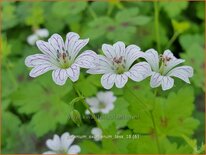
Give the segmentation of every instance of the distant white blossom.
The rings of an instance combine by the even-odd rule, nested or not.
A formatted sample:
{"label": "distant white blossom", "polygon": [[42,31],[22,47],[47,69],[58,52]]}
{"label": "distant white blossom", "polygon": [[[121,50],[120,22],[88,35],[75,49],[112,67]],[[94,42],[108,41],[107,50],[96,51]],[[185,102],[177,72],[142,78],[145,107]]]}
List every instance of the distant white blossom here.
{"label": "distant white blossom", "polygon": [[143,52],[141,52],[139,47],[135,45],[130,45],[126,47],[124,43],[120,41],[118,41],[112,46],[108,44],[103,44],[102,49],[102,50],[105,55],[106,56],[100,55],[98,55],[98,59],[95,62],[95,68],[90,68],[87,72],[91,74],[103,74],[101,81],[102,86],[106,89],[111,89],[115,83],[117,88],[121,88],[124,87],[128,80],[128,77],[133,80],[138,82],[141,81],[151,75],[151,70],[149,64],[146,62],[140,62],[132,66],[132,65],[138,58],[142,57]]}
{"label": "distant white blossom", "polygon": [[44,54],[35,54],[27,57],[25,61],[25,64],[29,67],[33,67],[33,69],[31,70],[29,75],[32,77],[36,77],[43,74],[48,71],[53,70],[52,75],[52,77],[55,83],[59,85],[64,85],[67,79],[68,78],[69,78],[74,82],[78,80],[79,78],[80,71],[80,67],[85,68],[95,67],[94,66],[93,62],[96,57],[96,53],[90,50],[88,50],[78,55],[81,49],[88,43],[89,39],[79,39],[79,35],[77,33],[71,32],[69,33],[68,33],[66,37],[66,41],[64,42],[61,36],[57,34],[53,34],[49,39],[48,42],[43,41],[39,39],[36,43],[39,50]]}
{"label": "distant white blossom", "polygon": [[49,31],[47,29],[43,28],[44,29],[39,29],[35,30],[35,32],[27,37],[27,40],[28,44],[33,45],[35,45],[35,42],[40,39],[43,38],[47,38],[49,35]]}
{"label": "distant white blossom", "polygon": [[100,128],[94,127],[96,128],[92,128],[91,132],[94,137],[95,142],[96,141],[100,141],[102,138],[102,130]]}
{"label": "distant white blossom", "polygon": [[175,77],[179,78],[187,83],[190,83],[189,78],[193,76],[193,68],[189,66],[183,66],[175,67],[178,65],[184,62],[186,60],[181,59],[177,59],[170,50],[165,50],[163,54],[163,55],[158,56],[158,52],[153,49],[150,49],[146,51],[144,55],[145,60],[150,64],[152,70],[152,74],[150,82],[151,87],[154,88],[158,87],[161,85],[162,86],[162,90],[167,90],[173,87],[174,83],[174,79],[170,77]]}
{"label": "distant white blossom", "polygon": [[67,132],[63,134],[62,135],[61,137],[57,135],[54,135],[53,139],[50,139],[46,141],[46,144],[47,146],[51,151],[44,152],[43,154],[78,154],[81,150],[79,146],[77,145],[72,145],[73,141],[74,141],[75,137],[74,135],[71,135]]}
{"label": "distant white blossom", "polygon": [[[111,112],[109,111],[113,110],[114,106],[114,102],[116,101],[116,97],[113,94],[113,92],[109,91],[105,92],[98,92],[96,96],[96,97],[87,98],[86,101],[90,106],[90,110],[91,109],[93,113],[98,113],[100,112],[105,114]],[[89,114],[89,112],[90,111],[86,110],[85,114]]]}

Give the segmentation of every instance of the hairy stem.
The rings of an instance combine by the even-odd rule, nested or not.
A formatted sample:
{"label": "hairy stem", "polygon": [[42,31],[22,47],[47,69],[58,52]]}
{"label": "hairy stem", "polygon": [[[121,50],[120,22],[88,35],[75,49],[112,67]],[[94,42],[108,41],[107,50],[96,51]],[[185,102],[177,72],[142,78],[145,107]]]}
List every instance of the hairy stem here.
{"label": "hairy stem", "polygon": [[160,52],[161,51],[160,42],[159,26],[159,14],[158,1],[154,1],[154,18],[155,32],[157,47],[158,51]]}

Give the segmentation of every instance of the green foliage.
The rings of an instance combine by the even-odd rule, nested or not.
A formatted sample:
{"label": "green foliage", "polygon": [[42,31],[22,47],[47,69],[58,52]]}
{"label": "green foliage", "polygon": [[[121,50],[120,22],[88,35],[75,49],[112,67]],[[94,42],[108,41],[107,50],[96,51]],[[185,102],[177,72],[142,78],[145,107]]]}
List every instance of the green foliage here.
{"label": "green foliage", "polygon": [[[146,133],[153,134],[153,133],[155,129],[153,123],[152,124],[151,114],[150,110],[152,110],[153,116],[156,123],[156,124],[158,135],[167,136],[179,136],[183,134],[190,135],[192,135],[195,128],[197,128],[199,121],[191,117],[192,112],[194,109],[194,103],[193,105],[194,97],[193,92],[191,88],[181,88],[183,89],[179,90],[177,94],[173,93],[170,93],[166,99],[162,98],[155,98],[155,99],[151,97],[147,99],[140,102],[133,100],[133,101],[130,105],[130,111],[132,115],[134,115],[139,114],[139,118],[135,120],[131,120],[128,124],[130,128],[134,130],[134,132],[141,133]],[[152,109],[147,109],[147,104],[153,105],[154,106],[150,108]],[[135,98],[137,98],[141,97],[144,98],[144,96],[140,96],[140,93],[135,93],[139,95]],[[144,105],[145,106],[143,111],[142,109]]]}

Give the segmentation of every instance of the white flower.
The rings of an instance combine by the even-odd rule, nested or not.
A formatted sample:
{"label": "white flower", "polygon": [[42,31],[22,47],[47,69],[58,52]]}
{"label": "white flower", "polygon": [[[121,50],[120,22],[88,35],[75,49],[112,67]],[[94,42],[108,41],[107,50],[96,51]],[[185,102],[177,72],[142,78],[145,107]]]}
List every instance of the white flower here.
{"label": "white flower", "polygon": [[49,33],[49,31],[47,29],[43,28],[44,29],[39,29],[35,30],[34,34],[29,35],[27,38],[27,40],[28,44],[33,45],[35,45],[35,42],[39,39],[48,37]]}
{"label": "white flower", "polygon": [[28,44],[33,45],[34,45],[37,40],[38,40],[38,36],[35,34],[31,34],[33,35],[29,35],[27,38],[27,40]]}
{"label": "white flower", "polygon": [[65,83],[68,77],[69,78],[74,82],[78,80],[80,72],[80,67],[85,68],[95,67],[94,66],[92,62],[95,58],[96,57],[96,53],[90,50],[88,50],[79,55],[78,55],[81,49],[88,43],[89,39],[79,39],[79,35],[77,33],[71,32],[67,34],[65,44],[61,36],[57,34],[53,34],[49,39],[48,42],[43,41],[39,40],[36,43],[39,49],[43,54],[35,54],[27,57],[25,61],[25,64],[29,67],[35,67],[31,70],[30,75],[32,77],[36,77],[43,74],[48,71],[53,70],[52,75],[53,79],[56,84],[61,85],[65,84]]}
{"label": "white flower", "polygon": [[170,50],[165,50],[163,54],[159,58],[157,51],[154,50],[154,49],[150,49],[146,51],[144,57],[146,60],[150,65],[153,72],[151,77],[150,84],[152,88],[155,88],[161,85],[162,86],[162,90],[167,90],[173,87],[174,83],[174,79],[170,77],[176,77],[181,79],[187,83],[190,83],[189,78],[193,76],[193,68],[189,66],[183,66],[175,67],[178,65],[184,62],[186,60],[181,59],[177,59]]}
{"label": "white flower", "polygon": [[142,56],[143,52],[141,52],[139,47],[135,45],[130,45],[126,47],[124,43],[119,41],[112,46],[107,44],[103,44],[102,49],[103,53],[104,52],[105,56],[102,55],[98,55],[97,60],[95,63],[95,68],[89,69],[87,72],[91,74],[104,74],[101,79],[102,84],[105,89],[109,89],[113,87],[114,82],[117,88],[122,88],[127,83],[128,79],[128,77],[135,81],[140,81],[144,79],[149,76],[150,76],[151,72],[151,70],[149,64],[145,62],[141,62],[136,64],[132,66],[135,60]]}
{"label": "white flower", "polygon": [[35,32],[36,35],[41,38],[47,38],[49,35],[49,31],[47,29],[43,28],[44,29],[37,29]]}
{"label": "white flower", "polygon": [[46,144],[49,149],[51,149],[51,151],[44,152],[43,154],[76,154],[80,152],[81,150],[79,146],[77,145],[71,145],[73,142],[75,138],[75,136],[74,135],[70,135],[67,131],[66,133],[64,133],[61,137],[57,135],[54,135],[53,139],[50,139],[46,141]]}
{"label": "white flower", "polygon": [[[98,92],[96,96],[96,97],[87,98],[86,101],[90,106],[90,110],[91,109],[93,113],[98,113],[100,112],[105,114],[110,112],[109,111],[113,110],[114,106],[113,104],[116,100],[116,98],[113,94],[113,92],[109,91],[105,92]],[[86,110],[85,114],[89,114],[89,112],[90,111]]]}
{"label": "white flower", "polygon": [[94,137],[95,142],[96,141],[100,141],[102,138],[102,130],[100,128],[94,127],[96,128],[92,128],[91,132]]}

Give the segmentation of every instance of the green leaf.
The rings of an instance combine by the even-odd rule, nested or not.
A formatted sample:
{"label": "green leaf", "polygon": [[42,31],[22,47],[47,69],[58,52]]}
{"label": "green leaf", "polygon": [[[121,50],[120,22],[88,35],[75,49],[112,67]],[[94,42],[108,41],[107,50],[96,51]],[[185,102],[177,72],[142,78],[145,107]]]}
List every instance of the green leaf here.
{"label": "green leaf", "polygon": [[205,58],[204,47],[204,37],[205,36],[196,34],[194,35],[187,34],[185,35],[180,36],[179,41],[181,45],[184,49],[186,52],[181,54],[181,57],[186,60],[186,63],[194,68],[194,75],[191,79],[195,86],[202,89],[203,90],[205,89],[204,86],[205,81],[204,76],[204,69],[205,61],[204,56]]}
{"label": "green leaf", "polygon": [[[190,88],[182,88],[176,93],[171,92],[167,98],[160,98],[160,97],[152,100],[152,97],[147,97],[151,99],[150,100],[149,104],[153,105],[152,107],[152,111],[154,118],[155,123],[157,127],[157,131],[159,135],[174,136],[181,136],[182,134],[191,135],[194,133],[194,128],[195,130],[199,123],[199,121],[195,119],[191,116],[194,109],[194,97],[193,90]],[[130,109],[129,109],[132,115],[136,115],[140,114],[138,119],[129,121],[128,126],[136,132],[139,133],[148,133],[152,134],[154,131],[154,125],[153,125],[151,116],[149,110],[144,110],[146,107],[144,109],[140,108],[141,107],[136,104],[146,104],[147,106],[146,102],[141,102],[143,103],[136,103],[130,104]],[[140,96],[142,95],[137,95]],[[138,109],[140,110],[135,110]]]}
{"label": "green leaf", "polygon": [[181,12],[187,8],[188,4],[188,2],[186,1],[176,2],[172,1],[174,2],[162,2],[158,3],[160,4],[160,7],[162,7],[166,13],[167,13],[170,18],[173,18],[180,14]]}
{"label": "green leaf", "polygon": [[[58,124],[66,124],[68,117],[69,110],[69,106],[63,101],[63,98],[71,89],[72,88],[67,86],[68,82],[63,86],[62,87],[55,84],[49,77],[45,75],[29,83],[20,86],[18,90],[12,95],[12,100],[14,105],[17,106],[18,110],[20,113],[29,114],[33,114],[31,122],[30,122],[33,127],[33,131],[38,135],[36,136],[41,136],[50,131],[55,129]],[[68,103],[71,101],[67,101]]]}
{"label": "green leaf", "polygon": [[190,23],[186,21],[180,22],[175,21],[177,20],[172,20],[172,24],[174,31],[175,32],[182,33],[186,31],[190,28]]}

